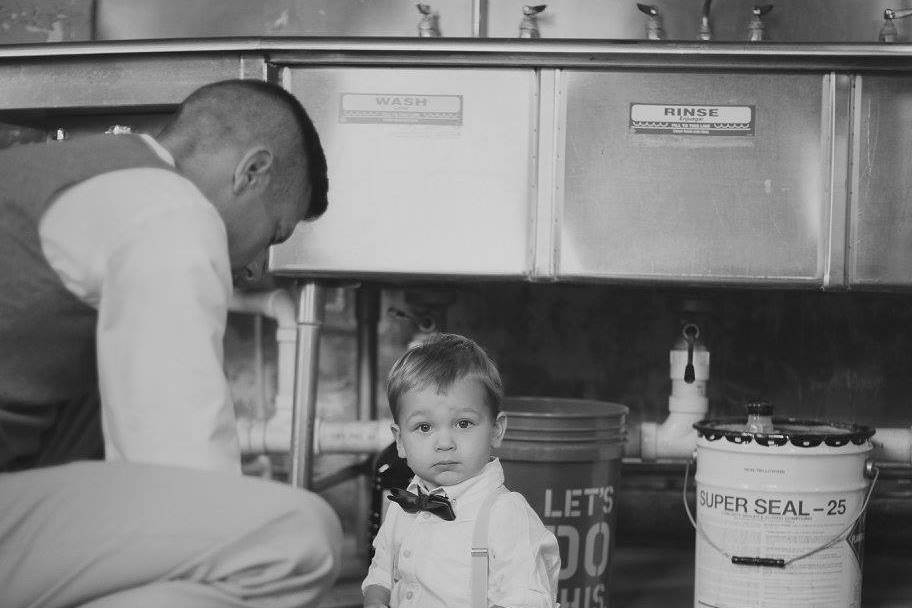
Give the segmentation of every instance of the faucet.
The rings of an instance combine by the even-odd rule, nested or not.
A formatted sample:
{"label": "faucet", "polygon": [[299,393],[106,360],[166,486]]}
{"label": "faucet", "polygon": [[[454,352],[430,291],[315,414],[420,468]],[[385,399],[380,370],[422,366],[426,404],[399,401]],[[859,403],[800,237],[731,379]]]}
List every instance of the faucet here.
{"label": "faucet", "polygon": [[538,15],[548,6],[544,4],[540,5],[523,5],[523,17],[519,27],[519,38],[540,38],[540,34],[538,26]]}
{"label": "faucet", "polygon": [[710,13],[711,0],[704,0],[702,6],[701,15],[698,32],[698,39],[702,41],[707,41],[712,40],[712,31],[709,17]]}
{"label": "faucet", "polygon": [[894,21],[897,19],[904,18],[912,15],[912,9],[906,9],[896,10],[887,8],[883,13],[884,23],[879,33],[879,42],[892,43],[897,42],[898,34]]}
{"label": "faucet", "polygon": [[646,36],[648,40],[664,40],[666,36],[663,26],[662,18],[656,6],[637,3],[637,7],[640,11],[649,16],[646,26]]}
{"label": "faucet", "polygon": [[770,12],[773,8],[773,4],[766,4],[752,7],[752,17],[748,25],[748,41],[753,42],[758,42],[766,40],[765,29],[765,25],[762,19],[763,16]]}
{"label": "faucet", "polygon": [[418,24],[419,37],[441,37],[439,26],[439,15],[433,11],[430,5],[418,2],[416,6],[419,12],[422,16]]}

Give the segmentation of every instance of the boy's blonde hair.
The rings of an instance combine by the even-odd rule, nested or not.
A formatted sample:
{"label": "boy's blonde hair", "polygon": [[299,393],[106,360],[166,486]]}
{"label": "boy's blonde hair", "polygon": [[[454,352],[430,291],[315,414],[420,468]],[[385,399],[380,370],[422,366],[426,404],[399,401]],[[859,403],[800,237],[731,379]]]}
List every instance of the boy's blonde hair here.
{"label": "boy's blonde hair", "polygon": [[447,391],[453,383],[464,378],[473,378],[481,382],[485,390],[487,404],[493,420],[499,414],[503,397],[503,387],[500,375],[494,362],[480,346],[470,339],[459,335],[442,333],[412,347],[393,364],[388,377],[387,390],[389,404],[394,420],[398,421],[399,400],[403,394],[411,390],[421,389],[434,385],[438,393]]}

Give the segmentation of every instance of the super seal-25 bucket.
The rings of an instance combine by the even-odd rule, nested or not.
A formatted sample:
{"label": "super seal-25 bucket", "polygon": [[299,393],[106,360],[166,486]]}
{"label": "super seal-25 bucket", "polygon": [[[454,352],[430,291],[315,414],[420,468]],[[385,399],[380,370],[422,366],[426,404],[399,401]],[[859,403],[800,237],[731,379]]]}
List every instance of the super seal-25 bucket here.
{"label": "super seal-25 bucket", "polygon": [[694,608],[859,608],[861,597],[861,572],[865,510],[877,476],[869,482],[867,460],[874,430],[864,426],[809,420],[771,418],[771,405],[762,403],[747,406],[752,419],[762,424],[746,426],[743,419],[705,420],[694,425],[698,432],[696,456],[696,522],[684,501],[696,531]]}
{"label": "super seal-25 bucket", "polygon": [[503,442],[497,453],[504,467],[507,487],[523,494],[558,540],[562,562],[557,600],[563,608],[605,608],[608,604],[610,566],[616,526],[616,493],[626,435],[627,407],[620,404],[589,400],[548,398],[517,397],[504,400],[503,409],[507,415],[507,431]]}

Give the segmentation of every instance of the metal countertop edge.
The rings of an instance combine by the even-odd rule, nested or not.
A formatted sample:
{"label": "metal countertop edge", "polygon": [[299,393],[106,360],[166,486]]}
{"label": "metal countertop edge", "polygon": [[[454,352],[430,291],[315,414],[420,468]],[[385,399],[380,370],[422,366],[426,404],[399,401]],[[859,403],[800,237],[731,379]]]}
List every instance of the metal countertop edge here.
{"label": "metal countertop edge", "polygon": [[362,37],[245,37],[237,38],[110,41],[12,45],[0,46],[0,61],[54,59],[61,60],[94,57],[136,57],[154,55],[259,54],[276,63],[372,63],[381,62],[452,65],[473,64],[490,64],[526,66],[605,65],[668,67],[755,67],[763,69],[805,69],[912,70],[912,44],[841,43],[837,44],[798,43],[767,43],[619,40],[547,39],[543,40],[448,38],[431,39]]}

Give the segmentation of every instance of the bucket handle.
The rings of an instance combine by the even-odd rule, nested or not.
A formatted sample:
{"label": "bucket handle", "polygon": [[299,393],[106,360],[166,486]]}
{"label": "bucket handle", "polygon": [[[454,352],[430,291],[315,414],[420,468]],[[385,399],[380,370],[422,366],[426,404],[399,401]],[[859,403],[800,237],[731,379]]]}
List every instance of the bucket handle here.
{"label": "bucket handle", "polygon": [[871,497],[879,475],[879,469],[872,465],[868,467],[868,471],[873,471],[873,477],[862,505],[859,512],[849,525],[833,538],[827,542],[805,553],[788,559],[778,558],[768,558],[733,555],[725,551],[712,541],[701,525],[696,522],[687,499],[687,493],[692,459],[687,461],[682,496],[685,509],[689,520],[697,533],[714,549],[736,565],[747,565],[783,568],[795,562],[830,548],[845,538],[865,513]]}

